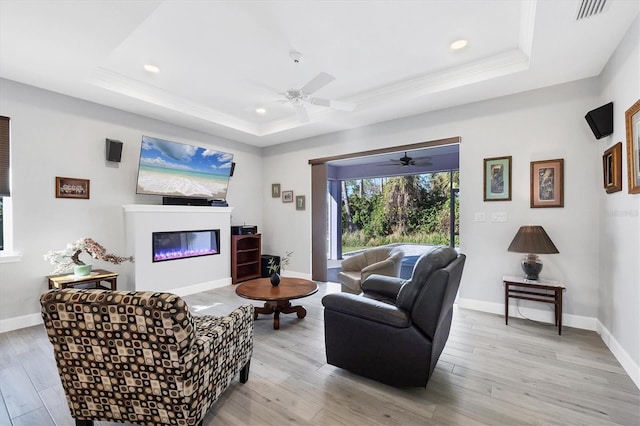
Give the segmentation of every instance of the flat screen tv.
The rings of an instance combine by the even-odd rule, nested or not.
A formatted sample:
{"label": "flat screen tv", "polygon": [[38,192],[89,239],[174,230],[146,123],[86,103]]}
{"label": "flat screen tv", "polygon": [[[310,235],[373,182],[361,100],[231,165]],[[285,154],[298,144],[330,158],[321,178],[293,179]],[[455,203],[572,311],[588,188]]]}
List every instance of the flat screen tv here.
{"label": "flat screen tv", "polygon": [[183,197],[219,200],[226,200],[233,157],[233,154],[222,152],[207,148],[169,141],[148,136],[143,136],[141,145],[136,194],[144,194],[159,195],[167,197]]}

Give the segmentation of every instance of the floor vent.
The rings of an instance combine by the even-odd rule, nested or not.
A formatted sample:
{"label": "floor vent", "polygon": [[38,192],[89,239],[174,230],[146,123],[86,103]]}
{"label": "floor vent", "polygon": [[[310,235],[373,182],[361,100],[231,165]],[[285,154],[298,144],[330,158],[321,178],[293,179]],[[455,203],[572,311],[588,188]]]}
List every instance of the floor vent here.
{"label": "floor vent", "polygon": [[577,21],[584,19],[589,18],[593,16],[604,12],[605,8],[608,3],[608,0],[582,0],[579,7],[576,18]]}

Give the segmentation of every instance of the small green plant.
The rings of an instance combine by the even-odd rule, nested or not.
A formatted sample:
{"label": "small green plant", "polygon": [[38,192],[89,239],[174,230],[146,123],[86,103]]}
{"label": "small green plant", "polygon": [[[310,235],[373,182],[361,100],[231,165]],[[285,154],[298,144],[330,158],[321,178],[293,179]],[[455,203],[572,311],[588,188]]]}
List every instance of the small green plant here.
{"label": "small green plant", "polygon": [[279,265],[274,259],[276,258],[271,257],[268,262],[268,269],[270,274],[279,273],[282,269],[289,264],[293,252],[286,252],[286,254],[280,258]]}

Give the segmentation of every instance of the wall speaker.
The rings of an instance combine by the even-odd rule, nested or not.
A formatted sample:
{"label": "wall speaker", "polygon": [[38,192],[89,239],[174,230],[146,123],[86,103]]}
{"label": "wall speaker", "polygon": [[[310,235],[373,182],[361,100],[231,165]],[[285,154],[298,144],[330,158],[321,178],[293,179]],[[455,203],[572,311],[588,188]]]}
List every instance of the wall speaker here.
{"label": "wall speaker", "polygon": [[233,162],[231,164],[230,177],[232,177],[233,176],[236,164],[237,163]]}
{"label": "wall speaker", "polygon": [[596,138],[596,139],[600,139],[613,133],[613,101],[607,104],[588,112],[585,117],[585,118]]}
{"label": "wall speaker", "polygon": [[114,162],[121,162],[121,157],[123,145],[123,142],[116,140],[106,138],[106,160]]}

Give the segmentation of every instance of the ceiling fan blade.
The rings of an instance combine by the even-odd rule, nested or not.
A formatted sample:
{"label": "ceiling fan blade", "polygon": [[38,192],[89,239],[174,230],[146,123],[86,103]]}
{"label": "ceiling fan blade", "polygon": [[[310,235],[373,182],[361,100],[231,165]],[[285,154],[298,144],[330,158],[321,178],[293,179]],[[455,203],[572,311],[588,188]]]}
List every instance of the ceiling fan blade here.
{"label": "ceiling fan blade", "polygon": [[357,105],[355,103],[340,101],[331,100],[318,98],[310,98],[309,101],[311,104],[325,107],[329,107],[338,110],[349,111],[353,111]]}
{"label": "ceiling fan blade", "polygon": [[331,105],[333,101],[326,99],[314,98],[310,98],[309,101],[311,104],[326,107],[331,107]]}
{"label": "ceiling fan blade", "polygon": [[307,113],[306,109],[303,105],[299,104],[294,104],[293,107],[300,122],[305,123],[309,121],[308,113]]}
{"label": "ceiling fan blade", "polygon": [[325,86],[334,80],[336,78],[324,72],[321,72],[304,86],[299,90],[307,94],[311,94]]}
{"label": "ceiling fan blade", "polygon": [[356,105],[355,103],[317,98],[310,98],[309,100],[311,104],[332,108],[337,110],[352,111],[355,109]]}
{"label": "ceiling fan blade", "polygon": [[432,163],[429,158],[425,157],[425,158],[416,159],[413,161],[413,165],[425,166],[429,166],[433,164]]}

